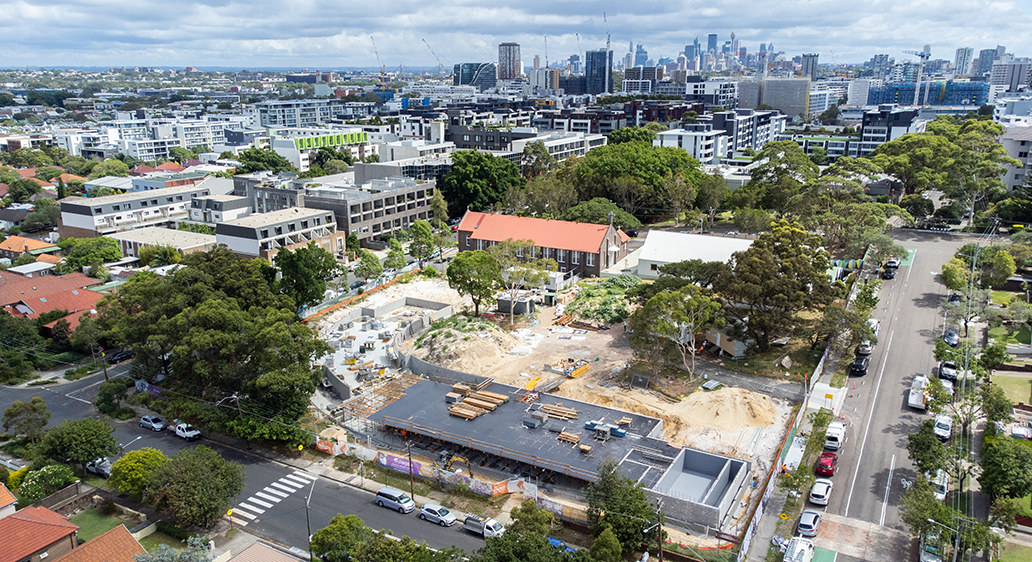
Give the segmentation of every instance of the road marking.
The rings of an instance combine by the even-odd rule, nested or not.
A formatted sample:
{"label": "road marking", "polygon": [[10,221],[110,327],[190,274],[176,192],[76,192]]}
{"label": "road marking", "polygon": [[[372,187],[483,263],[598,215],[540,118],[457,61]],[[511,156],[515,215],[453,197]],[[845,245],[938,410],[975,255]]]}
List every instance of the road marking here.
{"label": "road marking", "polygon": [[237,509],[234,509],[234,515],[241,515],[248,518],[248,519],[253,520],[257,519],[257,516],[251,514],[238,508],[245,504],[239,504]]}
{"label": "road marking", "polygon": [[[264,514],[265,510],[252,506],[243,502],[239,502],[238,506],[254,512],[258,514]],[[243,513],[245,512],[240,512]]]}
{"label": "road marking", "polygon": [[254,496],[249,497],[247,501],[257,504],[267,509],[272,508],[275,504],[270,503],[260,500]]}
{"label": "road marking", "polygon": [[879,525],[884,526],[887,508],[887,504],[892,482],[892,478],[894,470],[895,453],[890,460],[890,465],[886,487],[879,521]]}
{"label": "road marking", "polygon": [[296,477],[289,475],[279,478],[279,481],[285,484],[290,485],[301,487],[311,484],[311,481],[306,481]]}
{"label": "road marking", "polygon": [[309,483],[318,479],[316,476],[303,472],[298,471],[294,471],[292,474],[296,476],[300,476],[300,477],[308,479]]}
{"label": "road marking", "polygon": [[274,482],[270,485],[285,491],[289,493],[293,493],[297,491],[297,489],[295,488],[291,488],[282,484],[279,482]]}
{"label": "road marking", "polygon": [[239,527],[244,527],[248,525],[248,521],[246,521],[238,519],[234,516],[229,518],[231,522],[231,524],[236,526]]}
{"label": "road marking", "polygon": [[911,253],[909,257],[910,265],[907,275],[904,282],[908,284],[910,275],[914,269],[914,260],[916,256],[917,251],[915,248],[912,255]]}
{"label": "road marking", "polygon": [[278,490],[273,489],[269,487],[264,487],[263,491],[280,496],[284,499],[288,497],[288,494],[286,494]]}
{"label": "road marking", "polygon": [[255,496],[260,497],[271,502],[276,503],[280,502],[284,498],[274,497],[269,495],[262,492],[256,492]]}
{"label": "road marking", "polygon": [[877,383],[872,395],[873,397],[869,413],[859,454],[856,463],[856,469],[851,483],[846,505],[842,516],[847,517],[852,495],[858,475],[863,453],[869,433],[871,422],[874,414],[878,391],[883,378],[884,370],[887,362],[888,354],[894,335],[894,329],[890,334],[889,340],[886,346],[883,358],[883,363],[879,371]]}

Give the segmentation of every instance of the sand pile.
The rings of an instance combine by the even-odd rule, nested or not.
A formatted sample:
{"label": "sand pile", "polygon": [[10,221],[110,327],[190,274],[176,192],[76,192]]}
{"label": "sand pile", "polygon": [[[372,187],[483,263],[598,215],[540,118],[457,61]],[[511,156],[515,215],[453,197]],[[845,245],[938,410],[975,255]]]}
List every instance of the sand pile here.
{"label": "sand pile", "polygon": [[444,329],[431,332],[422,338],[418,349],[414,340],[409,340],[404,347],[405,353],[411,353],[431,363],[455,370],[483,376],[504,357],[507,351],[520,344],[520,340],[506,333],[498,331],[476,332],[465,332]]}
{"label": "sand pile", "polygon": [[738,388],[724,387],[712,392],[694,392],[676,407],[681,412],[684,423],[689,426],[729,430],[772,425],[778,420],[777,407],[769,397]]}

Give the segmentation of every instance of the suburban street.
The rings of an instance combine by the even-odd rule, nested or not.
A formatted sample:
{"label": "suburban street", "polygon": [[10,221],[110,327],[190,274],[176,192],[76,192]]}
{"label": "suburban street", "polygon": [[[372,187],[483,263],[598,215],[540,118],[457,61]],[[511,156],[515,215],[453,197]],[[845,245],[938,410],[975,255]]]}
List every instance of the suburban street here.
{"label": "suburban street", "polygon": [[895,240],[910,251],[895,279],[883,281],[878,309],[871,315],[881,321],[868,375],[864,377],[850,377],[847,383],[847,394],[842,413],[849,425],[846,444],[839,452],[841,470],[834,476],[835,488],[827,512],[906,531],[899,515],[900,497],[904,489],[902,479],[913,481],[916,475],[906,450],[907,438],[929,414],[912,409],[907,404],[906,393],[914,376],[920,374],[934,377],[936,364],[933,354],[936,339],[943,335],[942,307],[948,292],[936,277],[942,266],[969,238],[919,232],[895,232]]}

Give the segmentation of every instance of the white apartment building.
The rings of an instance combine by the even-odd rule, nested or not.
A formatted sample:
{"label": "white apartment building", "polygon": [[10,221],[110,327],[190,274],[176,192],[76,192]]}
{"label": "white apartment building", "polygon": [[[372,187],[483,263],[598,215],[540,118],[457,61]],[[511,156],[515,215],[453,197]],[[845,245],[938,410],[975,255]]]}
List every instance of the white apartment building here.
{"label": "white apartment building", "polygon": [[415,158],[439,157],[449,154],[455,150],[455,145],[453,141],[430,142],[423,140],[404,140],[379,144],[378,151],[381,162],[387,162]]}
{"label": "white apartment building", "polygon": [[706,104],[707,108],[716,107],[731,109],[738,107],[739,95],[739,81],[731,80],[712,79],[703,81],[697,76],[690,76],[684,93],[686,101],[698,101]]}
{"label": "white apartment building", "polygon": [[322,148],[332,148],[338,150],[348,150],[355,160],[361,160],[379,152],[379,145],[370,142],[368,133],[357,127],[329,128],[292,128],[270,129],[270,145],[273,150],[288,160],[300,172],[309,171],[312,155]]}
{"label": "white apartment building", "polygon": [[244,106],[243,113],[253,117],[254,122],[260,127],[311,127],[327,123],[332,119],[347,118],[353,110],[349,110],[348,103],[337,99],[308,99],[306,100],[270,100]]}
{"label": "white apartment building", "polygon": [[139,257],[140,252],[143,248],[155,246],[172,246],[184,254],[200,251],[208,251],[216,247],[216,237],[212,235],[157,227],[147,227],[139,229],[114,233],[107,236],[118,242],[124,256],[129,257]]}
{"label": "white apartment building", "polygon": [[182,143],[184,147],[206,146],[211,147],[224,144],[226,139],[224,130],[226,126],[225,122],[202,120],[180,120],[173,125],[175,135]]}
{"label": "white apartment building", "polygon": [[576,132],[552,132],[533,137],[513,140],[511,144],[511,153],[522,154],[527,144],[533,142],[542,142],[549,153],[558,163],[574,156],[582,157],[590,150],[599,146],[605,146],[609,140],[605,135]]}
{"label": "white apartment building", "polygon": [[1032,127],[1024,126],[1016,126],[1007,128],[1004,134],[1000,137],[1000,141],[1007,151],[1008,156],[1017,159],[1022,165],[1018,167],[1007,166],[1003,179],[1008,191],[1012,191],[1017,187],[1023,186],[1032,173],[1032,160],[1029,156],[1032,145]]}
{"label": "white apartment building", "polygon": [[839,100],[848,96],[849,84],[844,82],[818,82],[811,85],[809,96],[809,102],[808,115],[814,117],[819,115],[828,109],[833,105],[839,105]]}
{"label": "white apartment building", "polygon": [[216,239],[218,244],[225,244],[232,252],[249,257],[262,257],[271,261],[278,252],[283,249],[293,250],[307,245],[311,242],[335,255],[344,252],[345,233],[337,231],[333,213],[325,210],[301,208],[290,208],[268,213],[254,215],[220,223],[216,227]]}
{"label": "white apartment building", "polygon": [[657,133],[657,137],[653,142],[654,146],[661,147],[674,147],[683,149],[702,164],[715,164],[727,155],[727,136],[723,130],[713,130],[712,124],[691,124],[681,129],[674,129]]}
{"label": "white apartment building", "polygon": [[418,82],[405,88],[405,93],[416,93],[425,98],[429,98],[435,100],[457,102],[472,102],[478,93],[476,87],[471,85],[456,85],[426,82]]}
{"label": "white apartment building", "polygon": [[190,203],[189,214],[189,221],[196,223],[202,223],[213,226],[220,222],[231,221],[251,215],[251,205],[249,197],[230,195],[212,195],[193,198]]}

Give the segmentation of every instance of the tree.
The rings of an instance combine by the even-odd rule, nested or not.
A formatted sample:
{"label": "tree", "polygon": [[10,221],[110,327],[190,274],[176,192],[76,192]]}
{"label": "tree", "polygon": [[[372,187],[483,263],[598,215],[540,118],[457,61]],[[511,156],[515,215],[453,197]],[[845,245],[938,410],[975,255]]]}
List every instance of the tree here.
{"label": "tree", "polygon": [[321,302],[326,288],[325,278],[334,274],[338,266],[332,254],[319,246],[313,241],[306,246],[293,251],[284,248],[275,255],[274,262],[281,275],[276,287],[279,292],[290,297],[300,310]]}
{"label": "tree", "polygon": [[[53,228],[59,224],[61,212],[59,208],[55,205],[51,205],[41,206],[37,205],[37,208],[27,214],[22,223],[21,228],[23,232],[37,232],[41,230]],[[43,200],[50,201],[48,198]]]}
{"label": "tree", "polygon": [[996,422],[1008,423],[1013,420],[1013,405],[1001,386],[988,382],[982,384],[979,388],[981,403],[981,408],[986,417],[988,426],[992,426]]}
{"label": "tree", "polygon": [[826,110],[819,115],[818,119],[823,123],[833,124],[837,121],[839,116],[841,112],[838,107],[839,106],[833,104]]}
{"label": "tree", "polygon": [[182,261],[182,252],[174,246],[164,245],[146,246],[140,248],[139,255],[140,264],[144,266],[159,267],[179,263]]}
{"label": "tree", "polygon": [[107,483],[122,492],[138,497],[142,496],[147,484],[155,470],[159,468],[168,462],[168,458],[162,451],[149,447],[145,447],[141,449],[129,451],[123,456],[114,462],[111,467],[111,475]]}
{"label": "tree", "polygon": [[110,176],[123,177],[127,177],[129,172],[129,168],[125,162],[115,159],[108,159],[96,164],[89,173],[89,179],[95,179]]}
{"label": "tree", "polygon": [[617,562],[621,561],[622,549],[620,542],[613,531],[611,527],[606,527],[595,539],[590,549],[591,558],[599,562]]}
{"label": "tree", "polygon": [[615,130],[610,133],[606,144],[613,145],[629,142],[641,142],[651,144],[656,137],[656,132],[644,127],[640,128],[631,126],[632,127],[623,127]]}
{"label": "tree", "polygon": [[804,185],[818,177],[818,168],[795,141],[774,141],[766,144],[757,159],[764,162],[752,170],[750,182],[732,193],[732,201],[736,207],[744,208],[749,207],[784,213],[793,197],[800,193]]}
{"label": "tree", "polygon": [[934,420],[926,419],[922,423],[917,433],[912,433],[907,436],[907,448],[910,458],[920,475],[933,475],[936,470],[945,468],[948,460],[948,452],[946,448],[936,435],[934,429]]}
{"label": "tree", "polygon": [[646,318],[631,323],[634,329],[648,329],[648,337],[634,337],[632,346],[650,337],[665,340],[671,344],[679,353],[682,367],[688,371],[689,380],[694,379],[695,361],[700,346],[697,337],[710,327],[722,324],[721,307],[719,303],[709,298],[693,285],[688,285],[677,292],[662,292],[654,296],[643,306],[635,310],[634,314],[644,315]]}
{"label": "tree", "polygon": [[733,254],[729,268],[723,271],[714,284],[714,288],[724,305],[726,315],[739,321],[746,335],[751,336],[760,352],[767,351],[772,340],[787,332],[796,321],[795,316],[802,311],[817,310],[831,303],[837,291],[825,274],[830,264],[827,254],[821,247],[821,237],[806,232],[797,223],[781,222],[773,225],[771,231],[761,234],[747,250]]}
{"label": "tree", "polygon": [[81,271],[83,267],[99,265],[105,262],[114,261],[124,257],[117,241],[111,238],[104,237],[90,238],[61,238],[58,244],[66,253],[64,268],[68,271]]}
{"label": "tree", "polygon": [[432,255],[434,243],[433,230],[430,224],[424,220],[417,220],[412,226],[411,231],[413,239],[409,246],[409,254],[418,260],[420,268],[422,268],[423,260],[428,258]]}
{"label": "tree", "polygon": [[525,500],[518,505],[512,508],[510,514],[513,522],[505,531],[521,535],[528,534],[547,536],[552,531],[552,527],[556,524],[556,517],[546,509],[539,508],[534,500]]}
{"label": "tree", "polygon": [[969,272],[971,268],[958,258],[952,258],[950,261],[942,265],[940,279],[947,288],[954,291],[961,291],[967,288],[969,283],[970,277]]}
{"label": "tree", "polygon": [[935,210],[933,202],[921,194],[915,193],[902,197],[899,202],[899,206],[915,217],[924,217],[932,214]]}
{"label": "tree", "polygon": [[730,195],[730,190],[727,185],[725,178],[716,171],[712,174],[704,175],[698,187],[695,204],[697,208],[709,213],[712,215],[714,211],[720,208]]}
{"label": "tree", "polygon": [[537,258],[533,241],[528,239],[516,240],[510,238],[487,248],[487,252],[494,258],[498,265],[501,275],[501,284],[510,301],[510,322],[514,322],[514,313],[518,296],[521,291],[543,285],[548,280],[548,271],[557,271],[558,267],[554,260],[547,258]]}
{"label": "tree", "polygon": [[7,197],[16,203],[24,203],[28,201],[31,196],[43,191],[39,184],[31,179],[18,179],[9,183]]}
{"label": "tree", "polygon": [[635,552],[641,550],[647,537],[644,531],[656,522],[656,515],[642,485],[619,473],[617,460],[605,459],[598,466],[598,479],[587,486],[585,492],[589,504],[588,513],[588,524],[593,536],[598,538],[607,528],[614,534],[625,552]]}
{"label": "tree", "polygon": [[578,203],[577,189],[565,176],[566,167],[574,164],[568,160],[563,163],[563,168],[547,175],[536,177],[528,181],[527,186],[520,193],[519,211],[529,211],[532,215],[549,218],[561,217],[568,212],[570,208]]}
{"label": "tree", "polygon": [[23,436],[33,443],[37,442],[43,433],[52,413],[47,410],[46,402],[39,397],[33,397],[29,402],[15,401],[12,406],[8,407],[3,414],[2,421],[5,432],[18,436]]}
{"label": "tree", "polygon": [[597,197],[588,201],[582,202],[572,207],[562,216],[562,220],[577,222],[597,224],[612,224],[618,228],[625,229],[637,229],[642,227],[642,223],[631,214],[625,211],[609,200],[601,197]]}
{"label": "tree", "polygon": [[953,173],[959,153],[959,148],[945,136],[931,134],[908,134],[878,146],[874,152],[870,155],[870,159],[884,171],[902,181],[905,194],[919,193],[930,187],[944,187],[949,184],[949,179]]}
{"label": "tree", "polygon": [[338,514],[330,522],[327,526],[315,532],[311,538],[310,550],[322,560],[326,562],[349,562],[353,559],[352,554],[375,534],[373,530],[364,525],[363,521],[357,516],[352,514],[345,516]]}
{"label": "tree", "polygon": [[1007,172],[1007,166],[1020,167],[1022,162],[1008,156],[1006,148],[997,140],[1004,132],[1004,126],[991,121],[967,120],[959,127],[959,135],[955,142],[958,148],[955,175],[942,186],[946,195],[958,202],[965,203],[967,207],[973,211],[983,208],[991,201],[1003,195],[1005,191],[1002,179]]}
{"label": "tree", "polygon": [[443,196],[449,203],[451,214],[458,215],[468,210],[481,211],[489,209],[502,200],[512,186],[521,187],[525,184],[515,164],[509,161],[491,154],[474,150],[475,151],[457,151],[451,154],[453,164],[451,172],[443,176],[439,184]]}
{"label": "tree", "polygon": [[687,183],[683,175],[675,176],[671,173],[661,181],[670,203],[670,208],[673,213],[676,227],[683,212],[690,207],[696,196],[695,187]]}
{"label": "tree", "polygon": [[987,375],[991,376],[994,371],[1011,359],[1006,350],[1006,341],[999,340],[984,348],[978,359],[978,363]]}
{"label": "tree", "polygon": [[556,164],[554,157],[548,151],[543,142],[539,141],[534,141],[526,144],[520,158],[520,164],[522,173],[524,178],[529,179],[548,174]]}
{"label": "tree", "polygon": [[820,147],[812,148],[808,158],[815,164],[819,166],[827,163],[828,157],[827,152],[824,148]]}
{"label": "tree", "polygon": [[80,467],[84,473],[86,464],[98,458],[114,455],[118,451],[117,442],[113,435],[114,429],[109,422],[90,418],[68,420],[53,428],[47,430],[40,441],[37,452],[41,457],[63,462],[68,461]]}
{"label": "tree", "polygon": [[359,250],[360,262],[354,272],[356,276],[366,279],[377,277],[383,272],[383,267],[375,254],[368,250]]}
{"label": "tree", "polygon": [[162,543],[154,550],[133,556],[136,562],[210,562],[207,538],[197,535],[191,535],[187,540],[186,548],[176,550],[166,543]]}
{"label": "tree", "polygon": [[100,412],[109,415],[114,415],[117,410],[121,407],[121,402],[126,398],[128,391],[134,384],[133,379],[123,378],[116,378],[103,383],[98,390],[97,396],[93,402]]}
{"label": "tree", "polygon": [[399,241],[395,238],[391,238],[389,241],[389,245],[390,249],[382,265],[386,268],[399,269],[405,266],[406,262],[403,249]]}
{"label": "tree", "polygon": [[771,214],[760,209],[750,208],[746,208],[735,213],[733,221],[735,226],[740,230],[747,233],[754,233],[762,231],[770,226],[772,219]]}
{"label": "tree", "polygon": [[1022,498],[1032,493],[1032,449],[1005,435],[984,444],[981,453],[981,462],[982,474],[977,478],[982,491],[995,497]]}
{"label": "tree", "polygon": [[448,212],[448,205],[444,198],[442,191],[438,189],[435,189],[430,202],[431,210],[435,227],[439,229],[445,228],[449,217]]}
{"label": "tree", "polygon": [[169,150],[169,158],[181,164],[195,157],[193,151],[180,147],[174,147]]}
{"label": "tree", "polygon": [[56,492],[76,481],[74,474],[68,466],[58,464],[45,466],[37,470],[28,473],[17,491],[19,502],[29,505],[35,503]]}
{"label": "tree", "polygon": [[258,171],[270,171],[274,173],[286,172],[294,169],[292,164],[284,157],[270,149],[255,148],[246,149],[238,155],[235,159],[241,163],[236,172],[241,174],[252,173]]}
{"label": "tree", "polygon": [[334,158],[328,161],[321,167],[326,175],[334,175],[346,173],[350,166],[346,161]]}
{"label": "tree", "polygon": [[355,232],[350,232],[345,241],[345,248],[349,255],[349,259],[355,259],[361,249],[360,242]]}
{"label": "tree", "polygon": [[159,510],[173,518],[182,525],[196,525],[207,528],[217,521],[232,504],[232,499],[243,489],[245,474],[240,464],[223,459],[218,453],[203,445],[199,445],[194,448],[182,450],[154,470],[144,491],[144,498]]}
{"label": "tree", "polygon": [[434,246],[437,247],[439,254],[439,261],[444,261],[444,253],[446,249],[455,247],[455,243],[449,230],[442,230],[434,235],[433,240]]}
{"label": "tree", "polygon": [[911,486],[903,492],[901,499],[900,516],[909,528],[912,534],[920,536],[932,531],[942,531],[941,527],[929,521],[931,519],[949,527],[955,513],[944,502],[937,500],[928,480],[920,475]]}
{"label": "tree", "polygon": [[486,251],[480,250],[459,252],[447,269],[447,276],[450,287],[463,295],[469,296],[474,304],[474,315],[479,317],[479,308],[482,302],[492,297],[501,282],[501,275],[498,261]]}

